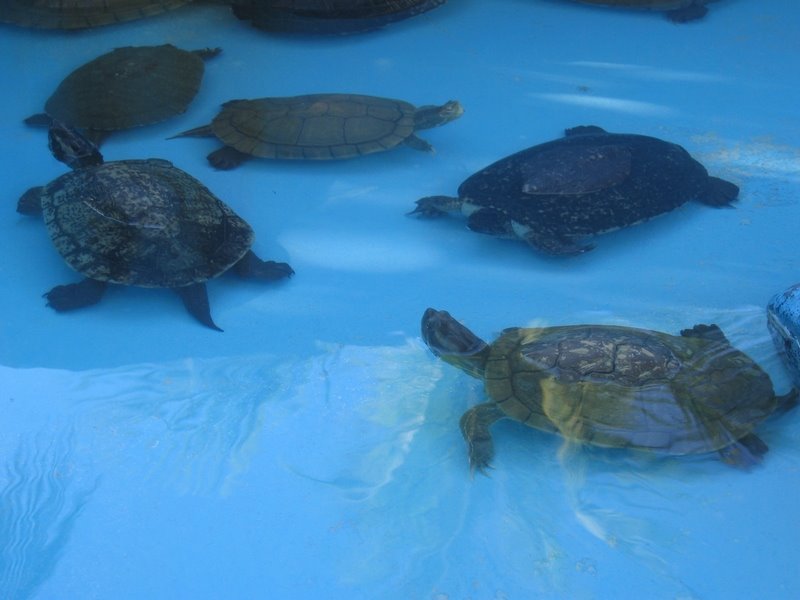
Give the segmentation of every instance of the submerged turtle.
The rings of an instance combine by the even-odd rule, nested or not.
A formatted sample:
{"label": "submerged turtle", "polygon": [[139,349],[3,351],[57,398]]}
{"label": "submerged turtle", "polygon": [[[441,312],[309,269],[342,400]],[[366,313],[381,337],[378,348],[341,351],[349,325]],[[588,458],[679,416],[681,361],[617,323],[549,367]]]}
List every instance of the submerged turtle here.
{"label": "submerged turtle", "polygon": [[25,0],[1,0],[0,5],[0,21],[27,27],[50,29],[78,29],[95,27],[133,20],[161,13],[184,5],[193,0]]}
{"label": "submerged turtle", "polygon": [[624,447],[676,455],[717,452],[725,463],[744,468],[755,465],[769,448],[752,430],[771,413],[788,409],[797,404],[797,389],[776,397],[770,378],[751,358],[731,345],[717,325],[698,325],[682,331],[680,337],[659,332],[628,327],[591,325],[507,329],[489,346],[446,312],[428,308],[422,319],[422,338],[435,355],[484,381],[489,402],[470,408],[460,419],[461,430],[468,444],[471,468],[484,472],[489,467],[494,452],[489,426],[506,416],[543,431],[556,432],[569,439],[605,447]]}
{"label": "submerged turtle", "polygon": [[58,286],[45,294],[49,306],[60,312],[92,305],[99,301],[109,283],[142,287],[171,288],[180,296],[189,312],[204,325],[219,330],[211,318],[205,282],[230,270],[242,277],[270,281],[292,276],[293,271],[287,263],[260,260],[251,249],[255,236],[250,226],[230,208],[193,177],[163,159],[125,160],[104,163],[96,147],[74,130],[55,122],[50,129],[51,148],[56,157],[75,169],[42,187],[33,188],[24,194],[17,205],[19,213],[43,215],[51,240],[68,265],[86,277],[83,282]]}
{"label": "submerged turtle", "polygon": [[362,95],[333,93],[228,101],[210,124],[180,133],[172,137],[206,137],[215,136],[226,146],[207,155],[209,162],[217,169],[233,169],[252,156],[265,158],[326,160],[331,159],[344,159],[387,150],[404,143],[418,150],[432,151],[432,145],[415,135],[416,131],[445,124],[463,115],[463,108],[458,101],[450,101],[441,106],[424,106],[417,108],[405,101]]}
{"label": "submerged turtle", "polygon": [[623,8],[635,8],[664,11],[666,16],[672,21],[681,23],[699,19],[706,15],[708,11],[705,5],[716,0],[576,0],[579,2],[595,5],[602,5]]}
{"label": "submerged turtle", "polygon": [[767,324],[775,346],[796,383],[800,384],[800,284],[795,284],[783,292],[775,295],[769,302],[767,308]]}
{"label": "submerged turtle", "polygon": [[594,246],[578,244],[578,238],[610,231],[635,224],[668,212],[691,200],[715,207],[728,206],[738,195],[738,187],[732,183],[709,175],[704,167],[679,145],[642,135],[609,133],[596,126],[584,126],[566,130],[566,137],[529,148],[502,159],[472,175],[459,186],[458,197],[433,196],[420,199],[411,214],[424,217],[437,217],[458,209],[468,218],[468,229],[482,233],[520,238],[536,249],[552,255],[568,255],[590,251]]}
{"label": "submerged turtle", "polygon": [[27,124],[49,126],[52,119],[83,130],[86,136],[96,143],[100,143],[110,132],[160,122],[184,112],[197,94],[204,72],[204,60],[220,53],[220,48],[188,51],[166,44],[157,46],[122,47],[105,54],[81,66],[64,79],[45,104],[45,114],[36,114],[25,120]]}
{"label": "submerged turtle", "polygon": [[232,0],[233,11],[238,18],[251,21],[254,26],[264,30],[278,32],[296,32],[322,34],[343,34],[367,31],[426,12],[443,4],[447,0]]}

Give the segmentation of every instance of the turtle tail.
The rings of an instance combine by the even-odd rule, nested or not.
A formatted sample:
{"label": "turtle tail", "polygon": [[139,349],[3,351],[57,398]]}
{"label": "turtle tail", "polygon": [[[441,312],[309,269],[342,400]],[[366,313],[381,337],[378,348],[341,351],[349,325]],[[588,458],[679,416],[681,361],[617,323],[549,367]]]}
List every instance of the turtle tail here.
{"label": "turtle tail", "polygon": [[714,207],[731,207],[731,203],[736,199],[739,193],[739,187],[732,183],[716,177],[709,176],[705,188],[701,192],[697,200],[702,203]]}
{"label": "turtle tail", "polygon": [[181,137],[211,137],[214,135],[212,129],[210,125],[206,125],[187,130],[169,137],[166,139],[173,139]]}

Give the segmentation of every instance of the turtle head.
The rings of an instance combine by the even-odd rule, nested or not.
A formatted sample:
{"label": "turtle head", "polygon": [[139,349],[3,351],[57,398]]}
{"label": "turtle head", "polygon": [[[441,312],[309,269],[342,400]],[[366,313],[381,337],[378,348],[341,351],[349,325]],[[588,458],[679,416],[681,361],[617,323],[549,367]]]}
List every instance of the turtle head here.
{"label": "turtle head", "polygon": [[482,378],[489,352],[489,346],[447,312],[428,308],[423,315],[421,326],[422,337],[425,343],[435,355],[475,377]]}
{"label": "turtle head", "polygon": [[101,165],[103,162],[103,158],[97,146],[90,140],[76,129],[53,119],[49,128],[48,137],[48,145],[54,157],[74,169],[85,167]]}
{"label": "turtle head", "polygon": [[17,207],[17,211],[21,214],[36,216],[42,216],[42,208],[41,199],[45,188],[40,186],[31,188],[22,195],[18,201]]}
{"label": "turtle head", "polygon": [[440,106],[427,105],[417,108],[414,115],[415,126],[415,130],[426,129],[446,124],[460,117],[465,112],[463,107],[457,100],[452,100]]}

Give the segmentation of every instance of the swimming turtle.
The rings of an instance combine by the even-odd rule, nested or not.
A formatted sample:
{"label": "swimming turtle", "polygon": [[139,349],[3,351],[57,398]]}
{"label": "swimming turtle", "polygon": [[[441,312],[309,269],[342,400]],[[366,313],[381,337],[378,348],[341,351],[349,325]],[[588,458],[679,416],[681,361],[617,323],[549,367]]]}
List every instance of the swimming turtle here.
{"label": "swimming turtle", "polygon": [[443,4],[447,0],[231,0],[234,13],[238,18],[251,21],[254,27],[275,32],[296,32],[322,34],[346,34],[374,30],[390,23],[408,18],[426,12]]}
{"label": "swimming turtle", "polygon": [[767,324],[775,346],[784,363],[789,370],[795,382],[800,384],[800,284],[796,284],[772,297],[767,306]]}
{"label": "swimming turtle", "polygon": [[161,13],[181,6],[194,0],[10,0],[1,0],[0,5],[0,21],[28,27],[48,29],[78,29],[95,27],[133,20]]}
{"label": "swimming turtle", "polygon": [[458,187],[458,197],[434,196],[421,198],[411,216],[436,217],[458,209],[468,218],[468,228],[476,232],[522,239],[535,249],[554,255],[569,255],[590,251],[594,246],[578,244],[578,238],[610,231],[635,224],[672,210],[691,200],[715,207],[726,207],[738,196],[738,187],[732,183],[709,175],[704,167],[679,145],[644,135],[609,133],[597,126],[583,126],[566,130],[564,138],[531,147],[500,160],[469,177]]}
{"label": "swimming turtle", "polygon": [[63,80],[45,104],[45,114],[35,114],[24,121],[30,125],[47,127],[53,119],[83,130],[85,135],[98,144],[111,132],[160,122],[184,112],[197,94],[204,72],[204,60],[221,53],[219,48],[188,51],[165,44],[156,46],[121,47],[96,58],[75,70]]}
{"label": "swimming turtle", "polygon": [[718,452],[724,462],[744,469],[758,463],[769,448],[752,430],[769,415],[797,405],[797,389],[776,397],[770,377],[748,356],[731,345],[717,325],[697,325],[675,336],[660,332],[619,326],[587,325],[505,329],[493,344],[485,343],[445,311],[428,308],[422,319],[422,338],[434,354],[476,378],[483,379],[489,400],[466,411],[460,421],[461,430],[468,444],[471,469],[486,472],[494,453],[490,427],[498,419],[511,418],[537,429],[561,434],[568,439],[604,447],[623,447],[675,455]]}
{"label": "swimming turtle", "polygon": [[419,150],[432,151],[432,145],[415,135],[416,131],[442,125],[463,115],[463,108],[458,101],[450,101],[441,106],[424,106],[417,108],[404,101],[365,95],[331,93],[246,100],[233,100],[225,103],[221,111],[210,124],[183,132],[172,137],[204,137],[215,136],[226,146],[207,155],[209,162],[217,169],[233,169],[252,156],[266,158],[327,160],[332,159],[344,159],[386,150],[405,144]]}
{"label": "swimming turtle", "polygon": [[708,11],[705,5],[716,0],[576,0],[579,2],[595,5],[603,5],[624,8],[635,8],[664,11],[666,16],[672,21],[681,23],[699,19],[706,15]]}
{"label": "swimming turtle", "polygon": [[180,296],[190,314],[204,325],[221,331],[212,321],[205,283],[229,270],[244,278],[271,281],[291,276],[294,272],[287,263],[260,260],[251,249],[255,236],[249,224],[193,177],[162,159],[128,160],[105,162],[96,147],[73,129],[54,122],[50,129],[50,143],[54,156],[75,169],[42,187],[33,188],[24,194],[17,205],[20,213],[43,215],[51,240],[67,264],[86,278],[82,282],[58,286],[45,294],[49,305],[60,313],[98,303],[109,283],[150,288],[171,288]]}

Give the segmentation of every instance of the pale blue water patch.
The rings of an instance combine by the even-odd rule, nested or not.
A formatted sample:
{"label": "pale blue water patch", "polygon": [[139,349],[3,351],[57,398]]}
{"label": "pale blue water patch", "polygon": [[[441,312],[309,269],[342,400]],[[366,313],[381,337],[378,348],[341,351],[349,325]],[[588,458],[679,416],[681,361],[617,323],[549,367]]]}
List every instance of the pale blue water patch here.
{"label": "pale blue water patch", "polygon": [[[797,499],[800,462],[800,411],[763,422],[757,432],[771,448],[762,466],[747,474],[727,468],[713,456],[675,458],[579,447],[507,420],[493,426],[496,456],[490,477],[471,477],[458,421],[464,410],[486,400],[480,383],[433,357],[419,339],[419,322],[425,307],[445,308],[487,341],[506,327],[593,323],[636,326],[674,333],[698,323],[714,323],[764,367],[781,393],[790,386],[765,327],[764,307],[771,296],[798,281],[797,234],[800,160],[798,8],[793,0],[718,0],[703,21],[678,27],[655,13],[596,8],[559,0],[452,0],[442,7],[374,34],[344,37],[270,36],[235,20],[222,7],[192,6],[148,20],[83,32],[46,32],[0,27],[0,72],[6,87],[0,97],[0,168],[7,208],[0,222],[2,292],[0,296],[0,533],[0,598],[331,598],[444,599],[593,598],[712,599],[722,597],[792,598],[800,594]],[[162,157],[193,174],[253,225],[259,256],[289,262],[297,273],[290,281],[268,286],[223,275],[208,284],[213,314],[224,334],[199,327],[171,291],[115,288],[96,307],[61,316],[45,306],[41,293],[78,278],[52,248],[42,222],[13,212],[19,194],[66,171],[48,153],[44,132],[23,125],[70,70],[115,46],[168,43],[187,48],[222,46],[223,54],[208,62],[201,91],[185,114],[161,124],[112,135],[102,148],[107,159]],[[404,216],[423,195],[452,194],[469,174],[513,151],[559,137],[565,128],[582,124],[656,136],[682,145],[714,174],[741,186],[735,209],[713,209],[694,202],[643,225],[596,238],[596,250],[567,260],[546,258],[517,241],[472,234],[459,217],[424,222]],[[376,94],[428,105],[458,98],[467,110],[458,121],[420,134],[437,148],[432,156],[404,148],[344,162],[299,163],[252,161],[233,172],[213,171],[204,156],[219,145],[212,139],[165,139],[210,120],[229,99],[332,91]]]}

